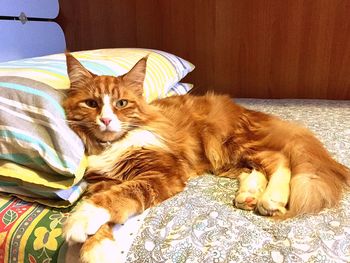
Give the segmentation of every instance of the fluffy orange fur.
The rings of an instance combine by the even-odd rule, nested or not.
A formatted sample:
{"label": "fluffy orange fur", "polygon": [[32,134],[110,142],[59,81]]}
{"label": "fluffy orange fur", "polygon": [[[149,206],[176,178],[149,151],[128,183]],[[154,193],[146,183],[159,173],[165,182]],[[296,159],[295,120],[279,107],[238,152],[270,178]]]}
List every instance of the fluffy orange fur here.
{"label": "fluffy orange fur", "polygon": [[[278,181],[278,169],[282,168],[291,174],[288,204],[281,204],[288,208],[284,218],[306,213],[316,213],[323,209],[337,205],[345,185],[350,183],[350,174],[349,169],[335,161],[314,135],[305,128],[270,115],[247,109],[236,104],[229,97],[210,93],[203,96],[184,95],[157,100],[147,105],[142,95],[142,85],[145,75],[147,58],[141,59],[130,72],[120,77],[104,76],[97,76],[89,72],[71,55],[67,53],[67,63],[71,86],[64,104],[68,120],[72,128],[83,140],[88,154],[100,155],[112,144],[126,138],[127,134],[136,129],[148,130],[161,141],[162,146],[155,145],[129,148],[116,158],[112,156],[113,164],[110,169],[101,171],[92,168],[86,175],[86,179],[91,183],[86,199],[97,206],[107,209],[111,216],[110,222],[118,224],[123,223],[130,215],[140,213],[147,208],[155,205],[183,190],[189,178],[209,172],[219,176],[237,177],[243,173],[249,173],[254,169],[264,175],[268,182],[273,175]],[[123,108],[113,107],[114,113],[123,124],[123,132],[117,134],[103,133],[97,129],[95,121],[101,111],[101,107],[91,108],[81,107],[80,102],[93,99],[100,105],[104,94],[108,94],[114,100],[128,100],[128,105]],[[104,226],[95,234],[95,243],[99,240],[108,227]],[[89,250],[94,240],[94,235],[88,239],[82,250]],[[277,215],[273,209],[266,206],[263,210],[265,215]],[[258,204],[254,202],[253,209]]]}

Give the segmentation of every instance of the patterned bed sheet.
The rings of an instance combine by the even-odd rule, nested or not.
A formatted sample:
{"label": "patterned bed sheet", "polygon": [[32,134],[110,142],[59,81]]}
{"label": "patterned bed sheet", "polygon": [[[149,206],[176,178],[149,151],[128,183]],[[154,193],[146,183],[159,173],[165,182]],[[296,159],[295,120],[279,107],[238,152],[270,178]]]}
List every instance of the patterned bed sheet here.
{"label": "patterned bed sheet", "polygon": [[[350,189],[344,196],[339,207],[322,211],[317,215],[307,215],[280,222],[276,222],[268,218],[234,208],[232,202],[238,187],[237,180],[216,177],[207,174],[190,181],[185,191],[140,215],[133,218],[124,225],[115,227],[115,235],[120,244],[120,250],[113,252],[118,254],[120,262],[258,262],[350,262]],[[8,197],[0,197],[0,263],[15,262],[49,262],[70,263],[76,262],[76,250],[68,249],[62,238],[62,224],[69,214],[69,210],[52,209],[36,204],[29,203]],[[274,114],[303,124],[311,129],[336,159],[345,165],[350,166],[350,101],[296,100],[265,100],[241,99],[237,102],[250,108]]]}

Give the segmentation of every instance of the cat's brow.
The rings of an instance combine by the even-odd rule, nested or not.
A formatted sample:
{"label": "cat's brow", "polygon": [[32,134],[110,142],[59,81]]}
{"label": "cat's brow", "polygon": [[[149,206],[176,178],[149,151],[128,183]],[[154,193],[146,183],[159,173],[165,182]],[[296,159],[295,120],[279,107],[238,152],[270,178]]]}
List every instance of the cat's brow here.
{"label": "cat's brow", "polygon": [[101,96],[103,94],[108,94],[116,96],[119,96],[119,92],[118,85],[119,87],[119,82],[118,78],[109,76],[101,76],[96,79],[95,80],[95,84],[97,89]]}

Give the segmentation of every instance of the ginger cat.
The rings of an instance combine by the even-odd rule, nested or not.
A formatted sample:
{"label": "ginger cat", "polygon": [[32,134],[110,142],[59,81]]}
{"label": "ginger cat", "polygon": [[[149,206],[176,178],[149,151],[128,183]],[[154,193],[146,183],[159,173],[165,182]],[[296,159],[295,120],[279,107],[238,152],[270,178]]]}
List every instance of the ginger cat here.
{"label": "ginger cat", "polygon": [[262,215],[290,217],[306,213],[316,213],[325,208],[333,207],[338,203],[344,186],[350,183],[350,173],[349,169],[333,160],[319,141],[306,129],[266,114],[246,109],[236,104],[227,96],[209,94],[202,96],[183,95],[166,98],[147,104],[143,97],[143,85],[146,69],[147,57],[141,59],[127,74],[118,77],[106,76],[97,76],[87,70],[70,54],[66,54],[68,70],[71,86],[64,104],[69,124],[85,143],[86,151],[89,156],[89,165],[85,179],[91,183],[86,197],[76,208],[64,226],[65,239],[71,243],[83,243],[80,256],[82,262],[116,262],[113,253],[114,240],[111,229],[114,224],[121,224],[132,215],[141,213],[146,209],[161,202],[183,190],[189,178],[209,172],[219,176],[238,178],[241,184],[234,203],[236,207],[247,210],[254,210]]}

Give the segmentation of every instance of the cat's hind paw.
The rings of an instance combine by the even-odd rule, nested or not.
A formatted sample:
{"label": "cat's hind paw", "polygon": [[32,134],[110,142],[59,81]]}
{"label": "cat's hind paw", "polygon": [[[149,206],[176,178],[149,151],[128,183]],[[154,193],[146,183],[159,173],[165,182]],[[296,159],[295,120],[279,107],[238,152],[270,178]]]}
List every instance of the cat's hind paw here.
{"label": "cat's hind paw", "polygon": [[286,204],[283,202],[275,201],[269,198],[263,197],[258,202],[256,208],[259,213],[259,214],[267,216],[279,216],[284,215],[287,211],[285,207]]}
{"label": "cat's hind paw", "polygon": [[248,191],[243,191],[245,192],[239,192],[235,198],[234,202],[236,207],[245,210],[254,210],[257,204],[259,196],[261,196],[254,193],[252,193]]}
{"label": "cat's hind paw", "polygon": [[281,166],[271,175],[268,185],[266,189],[257,204],[257,210],[261,215],[272,216],[282,216],[287,212],[286,207],[288,203],[290,191],[290,184],[291,172],[289,168]]}
{"label": "cat's hind paw", "polygon": [[81,243],[85,242],[89,235],[95,234],[99,228],[110,220],[110,213],[105,209],[101,207],[95,206],[92,202],[84,201],[78,205],[71,215],[69,217],[65,223],[63,227],[63,234],[66,241],[71,244],[74,243]]}
{"label": "cat's hind paw", "polygon": [[262,194],[266,188],[267,181],[264,175],[260,171],[254,170],[249,173],[242,172],[239,176],[240,186],[234,202],[236,207],[245,210],[254,210]]}

